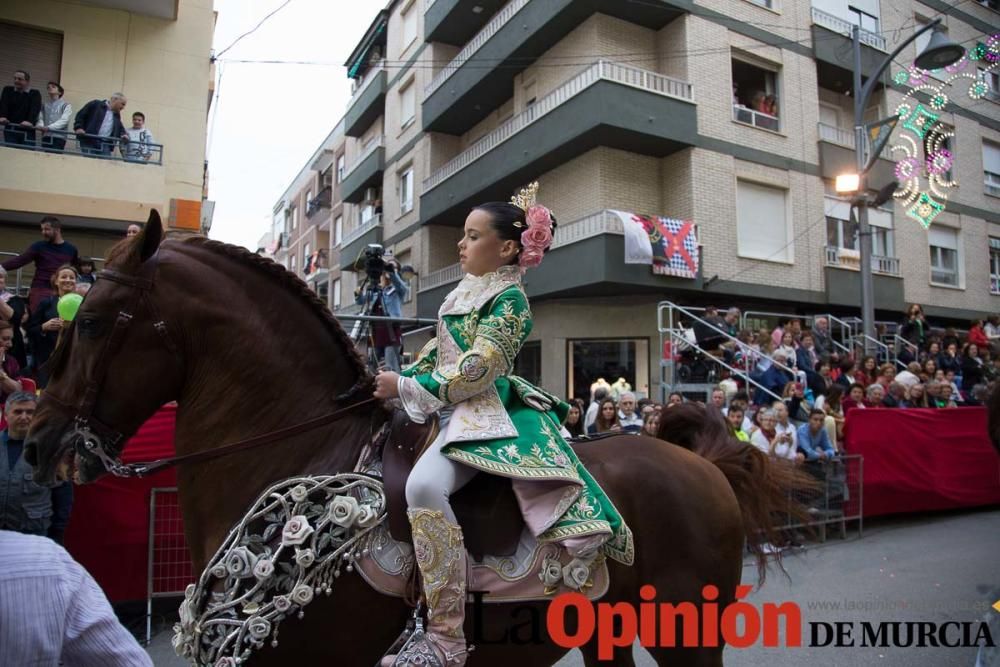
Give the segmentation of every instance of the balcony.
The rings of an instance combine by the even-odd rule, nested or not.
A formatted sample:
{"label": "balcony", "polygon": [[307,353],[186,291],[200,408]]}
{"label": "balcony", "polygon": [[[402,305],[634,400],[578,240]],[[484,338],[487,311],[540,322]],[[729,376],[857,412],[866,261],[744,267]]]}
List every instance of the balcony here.
{"label": "balcony", "polygon": [[341,187],[343,201],[351,203],[358,203],[363,201],[366,188],[380,186],[385,165],[384,135],[380,135],[368,144],[354,161],[346,167]]}
{"label": "balcony", "polygon": [[124,231],[123,223],[145,222],[152,207],[161,210],[173,198],[200,199],[202,188],[200,163],[196,167],[197,179],[186,183],[179,189],[176,182],[168,183],[168,171],[161,163],[163,147],[157,144],[144,145],[134,156],[126,149],[124,158],[117,141],[109,139],[109,150],[95,149],[93,153],[83,152],[77,135],[60,134],[67,142],[63,150],[56,150],[54,146],[0,144],[0,215],[11,222],[26,218],[36,225],[39,215],[56,215],[76,226],[120,232]]}
{"label": "balcony", "polygon": [[686,147],[697,134],[697,122],[692,85],[657,73],[607,61],[598,61],[528,108],[489,133],[425,179],[421,199],[421,219],[423,223],[433,222],[484,200],[505,200],[516,187],[597,146],[608,146],[646,155],[664,156]]}
{"label": "balcony", "polygon": [[[437,73],[425,90],[422,118],[424,130],[454,134],[462,134],[511,97],[514,77],[591,15],[602,13],[657,30],[684,12],[690,5],[680,0],[661,0],[657,2],[625,3],[615,0],[591,0],[584,2],[569,0],[510,0],[469,40],[453,60]],[[460,0],[436,0],[427,10],[431,13],[457,5],[468,6]]]}
{"label": "balcony", "polygon": [[[830,246],[825,246],[823,250],[825,269],[825,284],[828,303],[847,306],[860,306],[860,255],[859,251]],[[903,310],[905,305],[903,298],[903,281],[901,277],[899,258],[878,256],[871,256],[875,302],[880,309],[893,310]]]}
{"label": "balcony", "polygon": [[[858,271],[860,267],[860,251],[833,246],[825,246],[825,266]],[[900,277],[900,270],[899,259],[893,257],[871,256],[872,272],[883,275]]]}
{"label": "balcony", "polygon": [[177,0],[84,0],[88,4],[113,9],[123,10],[132,13],[157,18],[176,20],[178,4]]}
{"label": "balcony", "polygon": [[[819,148],[821,173],[823,178],[833,180],[840,174],[857,172],[854,130],[818,123]],[[879,188],[895,179],[893,162],[890,150],[887,145],[882,151],[869,173],[868,181],[871,188]]]}
{"label": "balcony", "polygon": [[[812,31],[814,55],[820,66],[832,66],[837,74],[823,74],[820,85],[824,87],[834,87],[824,80],[835,78],[843,81],[845,86],[851,86],[851,74],[854,70],[853,63],[852,34],[854,23],[816,8],[812,6]],[[881,35],[861,28],[860,36],[861,48],[862,75],[867,78],[874,72],[887,53],[886,39]]]}
{"label": "balcony", "polygon": [[357,85],[348,104],[344,119],[345,136],[360,137],[383,112],[387,86],[387,73],[384,60],[371,66]]}
{"label": "balcony", "polygon": [[733,104],[733,120],[742,123],[756,127],[776,132],[780,129],[779,117],[762,112],[753,110],[745,106]]}
{"label": "balcony", "polygon": [[328,186],[322,189],[316,196],[306,202],[306,217],[311,218],[317,214],[323,208],[330,210],[331,206],[332,188]]}
{"label": "balcony", "polygon": [[[558,227],[552,247],[542,264],[526,275],[525,289],[531,299],[559,298],[577,296],[610,296],[644,294],[662,294],[664,290],[701,290],[702,279],[690,280],[653,274],[649,266],[625,263],[624,234],[620,218],[611,211],[603,210]],[[438,307],[448,293],[463,275],[459,264],[454,264],[421,277],[418,304],[418,317],[436,317]]]}
{"label": "balcony", "polygon": [[369,244],[382,242],[382,215],[376,215],[344,235],[339,256],[340,260],[340,268],[344,270],[354,270],[355,263],[362,254],[363,249]]}
{"label": "balcony", "polygon": [[428,42],[439,42],[461,47],[471,40],[482,27],[497,11],[504,4],[504,0],[426,0],[424,11],[424,39]]}

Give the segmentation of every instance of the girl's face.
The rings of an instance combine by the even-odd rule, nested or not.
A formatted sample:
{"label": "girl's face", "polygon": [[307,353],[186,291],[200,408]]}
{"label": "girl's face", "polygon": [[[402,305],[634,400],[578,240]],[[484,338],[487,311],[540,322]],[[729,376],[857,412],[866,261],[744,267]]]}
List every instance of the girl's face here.
{"label": "girl's face", "polygon": [[935,342],[930,344],[928,352],[931,355],[936,355],[940,353],[940,344]]}
{"label": "girl's face", "polygon": [[785,332],[782,336],[782,346],[792,346],[793,336],[791,332]]}
{"label": "girl's face", "polygon": [[911,399],[919,399],[924,395],[924,390],[922,385],[914,385],[910,391]]}
{"label": "girl's face", "polygon": [[682,404],[683,400],[681,396],[677,394],[671,394],[668,399],[668,405],[677,405]]}
{"label": "girl's face", "polygon": [[939,369],[934,374],[934,379],[939,382],[945,382],[946,380],[944,371]]}
{"label": "girl's face", "polygon": [[659,425],[659,414],[654,412],[646,416],[644,427],[648,435],[655,436],[658,431]]}
{"label": "girl's face", "polygon": [[71,293],[75,291],[77,276],[75,272],[69,269],[63,269],[58,273],[56,281],[60,296]]}
{"label": "girl's face", "polygon": [[932,360],[926,360],[924,367],[925,372],[932,375],[936,372],[936,363]]}
{"label": "girl's face", "polygon": [[472,276],[481,276],[495,271],[510,262],[518,253],[518,244],[514,241],[501,239],[492,225],[492,218],[489,213],[476,209],[471,212],[465,221],[464,234],[458,245],[460,263],[463,270]]}
{"label": "girl's face", "polygon": [[614,404],[610,402],[602,404],[601,411],[602,415],[605,420],[611,422],[614,418],[616,409]]}
{"label": "girl's face", "polygon": [[864,367],[866,371],[873,371],[876,366],[876,361],[872,358],[868,358],[864,363]]}
{"label": "girl's face", "polygon": [[856,402],[861,402],[864,397],[864,393],[862,389],[858,387],[854,387],[850,392],[850,398]]}
{"label": "girl's face", "polygon": [[977,345],[973,344],[969,344],[967,350],[969,356],[974,358],[978,356],[978,349]]}
{"label": "girl's face", "polygon": [[580,415],[580,409],[576,406],[571,406],[568,412],[566,420],[566,424],[571,425],[575,425],[579,421]]}

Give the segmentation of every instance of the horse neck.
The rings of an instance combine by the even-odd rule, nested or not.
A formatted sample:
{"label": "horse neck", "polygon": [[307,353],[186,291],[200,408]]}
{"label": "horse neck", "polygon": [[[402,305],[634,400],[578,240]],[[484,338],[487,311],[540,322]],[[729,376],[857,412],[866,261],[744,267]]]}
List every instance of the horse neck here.
{"label": "horse neck", "polygon": [[[197,304],[185,309],[183,329],[190,352],[177,415],[176,446],[179,455],[207,450],[292,426],[346,407],[335,399],[354,385],[360,375],[342,342],[308,301],[257,268],[228,261],[223,272],[186,270],[185,291],[202,295]],[[293,476],[312,473],[332,474],[353,469],[363,442],[368,440],[380,414],[372,403],[350,411],[331,424],[300,435],[202,463],[179,467],[178,482],[188,536],[196,564],[203,564],[256,497],[271,483]],[[366,398],[359,394],[348,401]]]}

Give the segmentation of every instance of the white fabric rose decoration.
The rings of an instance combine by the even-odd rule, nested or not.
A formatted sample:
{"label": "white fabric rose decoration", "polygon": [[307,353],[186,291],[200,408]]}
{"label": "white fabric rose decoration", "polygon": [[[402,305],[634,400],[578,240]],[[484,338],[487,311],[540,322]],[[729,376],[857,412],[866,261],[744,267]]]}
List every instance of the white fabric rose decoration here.
{"label": "white fabric rose decoration", "polygon": [[352,496],[345,495],[341,495],[334,498],[329,511],[329,517],[332,522],[337,525],[346,528],[350,528],[357,518],[361,510],[357,499]]}
{"label": "white fabric rose decoration", "polygon": [[226,561],[226,569],[230,575],[241,578],[246,578],[251,577],[258,557],[245,547],[238,547],[232,550]]}
{"label": "white fabric rose decoration", "polygon": [[294,515],[285,524],[282,531],[282,545],[289,546],[296,546],[301,544],[314,532],[314,528],[310,525],[306,516],[302,515]]}

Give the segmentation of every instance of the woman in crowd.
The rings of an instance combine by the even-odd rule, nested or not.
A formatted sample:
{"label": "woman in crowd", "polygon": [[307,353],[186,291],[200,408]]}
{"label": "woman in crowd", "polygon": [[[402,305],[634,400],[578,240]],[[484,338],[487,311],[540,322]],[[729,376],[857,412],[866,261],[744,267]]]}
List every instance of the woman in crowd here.
{"label": "woman in crowd", "polygon": [[979,354],[979,345],[970,342],[965,347],[961,361],[961,370],[962,378],[961,387],[964,392],[968,393],[976,385],[984,382],[984,367],[983,360]]}
{"label": "woman in crowd", "polygon": [[841,360],[839,367],[840,373],[836,380],[837,383],[843,386],[845,392],[856,382],[857,368],[857,360],[849,356]]}
{"label": "woman in crowd", "polygon": [[859,383],[853,383],[850,388],[848,394],[842,401],[845,418],[851,409],[860,408],[866,408],[865,399],[866,388]]}
{"label": "woman in crowd", "polygon": [[940,341],[935,338],[930,340],[929,341],[926,351],[921,351],[918,360],[922,363],[929,359],[934,361],[936,365],[941,352]]}
{"label": "woman in crowd", "polygon": [[952,370],[957,374],[961,373],[962,360],[958,352],[958,347],[957,343],[950,343],[945,346],[944,352],[942,352],[938,359],[937,367],[945,371]]}
{"label": "woman in crowd", "polygon": [[928,401],[924,384],[916,384],[909,388],[908,396],[905,407],[914,408],[924,408],[928,407]]}
{"label": "woman in crowd", "polygon": [[673,406],[682,404],[684,401],[682,394],[678,392],[673,392],[668,396],[668,400],[666,406],[668,408]]}
{"label": "woman in crowd", "polygon": [[938,371],[937,362],[934,358],[929,357],[923,362],[921,378],[925,381],[934,379]]}
{"label": "woman in crowd", "polygon": [[918,348],[922,348],[925,344],[929,329],[922,308],[919,304],[912,304],[907,312],[907,319],[900,325],[899,336]]}
{"label": "woman in crowd", "polygon": [[569,411],[565,420],[564,425],[571,437],[576,437],[584,435],[583,418],[584,411],[581,399],[573,399],[570,403]]}
{"label": "woman in crowd", "polygon": [[860,366],[854,377],[856,382],[867,387],[876,382],[878,373],[876,360],[872,355],[867,355],[862,358]]}
{"label": "woman in crowd", "polygon": [[800,382],[795,381],[786,383],[782,395],[782,400],[785,405],[792,420],[801,421],[808,416],[808,412],[812,409],[813,404],[807,395],[805,386]]}
{"label": "woman in crowd", "polygon": [[[830,389],[825,397],[825,401],[822,408],[830,419],[832,419],[834,432],[830,442],[834,442],[836,447],[840,452],[843,439],[843,432],[845,421],[845,417],[843,407],[843,402],[844,388],[838,384],[834,384]],[[827,422],[827,427],[829,432],[829,422]]]}
{"label": "woman in crowd", "polygon": [[652,437],[657,437],[657,433],[659,428],[660,412],[656,410],[644,415],[642,429],[640,434]]}
{"label": "woman in crowd", "polygon": [[54,294],[42,300],[29,319],[26,327],[33,352],[33,362],[39,390],[47,386],[48,375],[43,368],[56,346],[60,332],[67,323],[59,317],[57,305],[60,298],[75,291],[78,275],[76,269],[69,265],[63,265],[55,273],[52,279]]}
{"label": "woman in crowd", "polygon": [[[772,356],[780,362],[794,369],[797,368],[797,352],[793,334],[791,330],[785,330],[781,335],[780,344],[774,351]],[[806,369],[797,369],[801,371]]]}
{"label": "woman in crowd", "polygon": [[613,399],[609,398],[605,398],[600,404],[595,423],[590,426],[588,430],[588,434],[604,433],[614,431],[621,431],[621,426],[619,420],[617,407]]}
{"label": "woman in crowd", "polygon": [[880,408],[884,407],[882,402],[885,395],[885,391],[882,385],[876,382],[868,386],[866,392],[868,406],[874,408]]}
{"label": "woman in crowd", "polygon": [[970,344],[974,344],[980,348],[980,350],[985,349],[989,347],[989,339],[984,328],[984,319],[971,320],[969,331],[966,338],[966,342]]}

